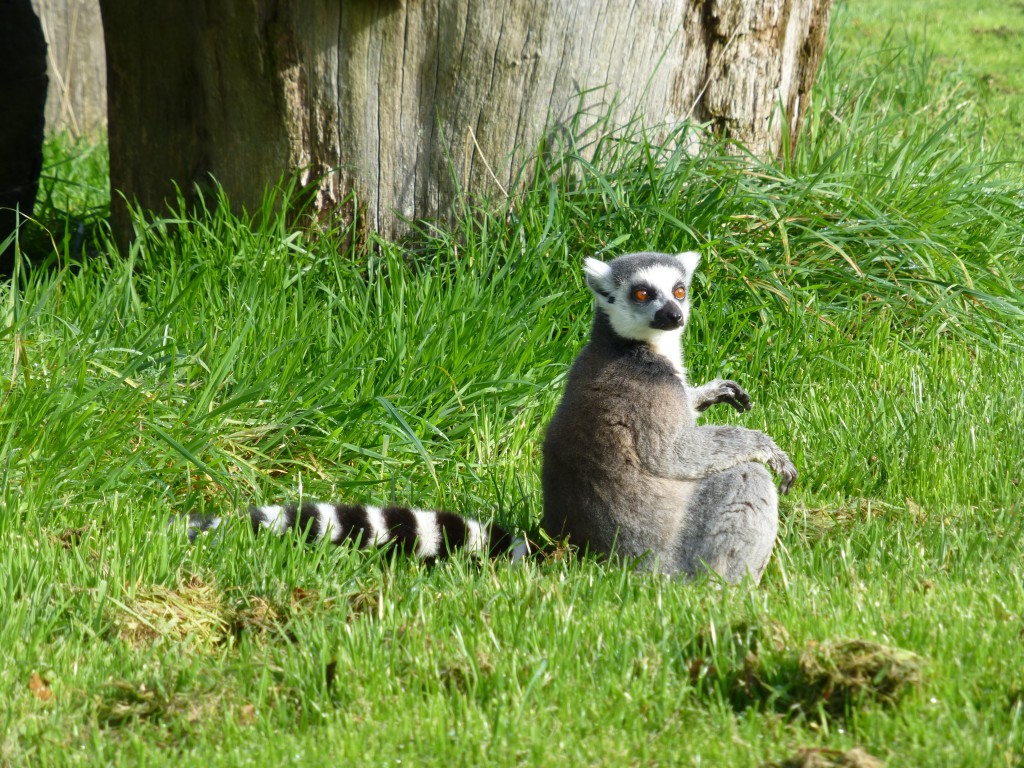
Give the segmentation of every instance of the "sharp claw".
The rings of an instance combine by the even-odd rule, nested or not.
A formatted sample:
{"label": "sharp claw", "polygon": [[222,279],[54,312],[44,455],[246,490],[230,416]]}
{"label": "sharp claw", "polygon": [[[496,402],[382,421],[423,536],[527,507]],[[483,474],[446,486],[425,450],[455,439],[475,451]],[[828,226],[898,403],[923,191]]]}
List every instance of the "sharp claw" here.
{"label": "sharp claw", "polygon": [[732,406],[737,412],[743,412],[750,409],[750,402],[748,397],[745,397],[745,394],[741,392],[733,392],[723,396],[723,402],[725,402]]}
{"label": "sharp claw", "polygon": [[794,469],[784,475],[780,483],[780,492],[784,495],[788,495],[791,491],[795,483],[797,476],[795,469]]}
{"label": "sharp claw", "polygon": [[750,397],[742,388],[737,385],[730,385],[729,388],[731,390],[730,397],[730,401],[738,411],[750,410]]}

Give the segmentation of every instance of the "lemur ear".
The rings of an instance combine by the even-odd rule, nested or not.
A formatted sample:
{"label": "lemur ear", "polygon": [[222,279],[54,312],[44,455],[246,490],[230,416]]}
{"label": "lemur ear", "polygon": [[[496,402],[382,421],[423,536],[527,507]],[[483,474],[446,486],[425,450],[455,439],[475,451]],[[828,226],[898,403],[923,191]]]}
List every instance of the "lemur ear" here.
{"label": "lemur ear", "polygon": [[612,280],[612,269],[608,264],[592,257],[587,257],[584,262],[584,272],[588,285],[593,292],[598,294],[605,295],[611,293],[614,287]]}
{"label": "lemur ear", "polygon": [[690,251],[677,254],[676,259],[683,267],[690,278],[696,270],[701,258],[700,254],[696,252]]}

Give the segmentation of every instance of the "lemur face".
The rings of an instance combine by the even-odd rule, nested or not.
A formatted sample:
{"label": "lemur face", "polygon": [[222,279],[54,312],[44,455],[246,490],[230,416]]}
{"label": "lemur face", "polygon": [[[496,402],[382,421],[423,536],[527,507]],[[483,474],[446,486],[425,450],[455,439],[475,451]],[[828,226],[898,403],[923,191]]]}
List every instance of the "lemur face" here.
{"label": "lemur face", "polygon": [[642,341],[651,341],[663,334],[680,331],[688,320],[690,306],[689,287],[700,258],[698,253],[688,252],[675,255],[656,253],[638,253],[625,255],[606,263],[592,258],[585,259],[584,269],[588,285],[594,294],[597,302],[607,315],[615,332],[625,338]]}

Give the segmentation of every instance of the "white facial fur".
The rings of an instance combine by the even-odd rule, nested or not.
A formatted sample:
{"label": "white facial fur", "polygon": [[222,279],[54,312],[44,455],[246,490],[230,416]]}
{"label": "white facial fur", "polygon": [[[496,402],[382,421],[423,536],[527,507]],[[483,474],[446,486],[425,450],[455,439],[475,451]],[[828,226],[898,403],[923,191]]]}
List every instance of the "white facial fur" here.
{"label": "white facial fur", "polygon": [[[619,336],[647,343],[656,353],[668,359],[681,376],[685,376],[681,352],[681,336],[689,315],[689,284],[701,257],[695,251],[675,255],[676,264],[660,263],[639,268],[634,272],[619,276],[616,282],[614,271],[609,264],[591,258],[585,259],[584,268],[588,283],[600,307],[605,311],[614,330]],[[668,330],[652,327],[654,314],[669,303],[675,304],[683,314],[680,327]],[[639,285],[654,290],[656,298],[645,304],[638,304],[632,297],[633,289]],[[673,291],[681,283],[686,286],[687,296],[681,301],[674,298]]]}

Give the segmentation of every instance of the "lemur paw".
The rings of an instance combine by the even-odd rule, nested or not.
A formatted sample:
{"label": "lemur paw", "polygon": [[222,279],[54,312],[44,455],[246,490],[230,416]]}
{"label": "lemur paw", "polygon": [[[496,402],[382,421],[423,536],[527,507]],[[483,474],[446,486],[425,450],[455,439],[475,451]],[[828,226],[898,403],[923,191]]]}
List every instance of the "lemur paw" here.
{"label": "lemur paw", "polygon": [[792,489],[798,474],[795,466],[786,453],[776,448],[770,457],[767,462],[767,466],[779,476],[779,493],[786,496]]}
{"label": "lemur paw", "polygon": [[737,382],[730,380],[716,380],[706,385],[707,389],[707,398],[696,407],[701,413],[712,405],[720,403],[726,403],[730,405],[737,411],[742,413],[751,409],[751,400],[749,395]]}

